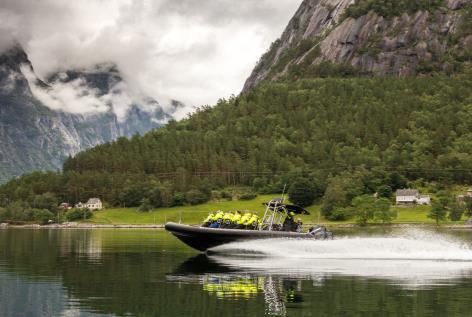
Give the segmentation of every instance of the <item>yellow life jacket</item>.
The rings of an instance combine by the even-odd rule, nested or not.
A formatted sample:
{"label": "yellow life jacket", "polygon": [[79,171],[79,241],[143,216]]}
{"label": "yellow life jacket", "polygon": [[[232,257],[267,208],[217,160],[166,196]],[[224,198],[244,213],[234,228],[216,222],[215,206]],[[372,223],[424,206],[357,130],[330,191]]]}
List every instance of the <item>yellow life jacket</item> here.
{"label": "yellow life jacket", "polygon": [[238,213],[237,213],[233,215],[232,219],[233,223],[239,223],[237,222],[241,219],[241,215]]}
{"label": "yellow life jacket", "polygon": [[214,214],[211,213],[211,215],[210,213],[204,221],[204,223],[206,223],[212,221],[214,217]]}
{"label": "yellow life jacket", "polygon": [[247,218],[244,224],[247,225],[251,225],[254,221],[255,220],[254,216],[249,217],[251,218]]}

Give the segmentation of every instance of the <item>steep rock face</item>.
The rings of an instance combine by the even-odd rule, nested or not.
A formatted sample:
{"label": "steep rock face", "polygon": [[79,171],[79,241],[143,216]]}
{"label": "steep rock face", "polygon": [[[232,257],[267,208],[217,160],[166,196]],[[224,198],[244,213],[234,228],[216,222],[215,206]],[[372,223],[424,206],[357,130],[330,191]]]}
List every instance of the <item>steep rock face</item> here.
{"label": "steep rock face", "polygon": [[372,10],[356,18],[347,16],[346,10],[350,5],[354,5],[354,0],[304,0],[279,40],[273,43],[270,49],[261,59],[243,87],[245,91],[256,85],[264,79],[277,79],[301,65],[305,68],[311,65],[317,65],[327,62],[352,66],[360,72],[375,75],[389,75],[400,76],[411,75],[431,69],[448,72],[454,71],[454,59],[470,59],[470,51],[472,47],[472,36],[468,20],[472,19],[471,8],[472,0],[453,0],[445,1],[442,6],[426,11],[407,12],[395,17],[384,17]]}
{"label": "steep rock face", "polygon": [[[138,103],[133,104],[119,117],[113,109],[116,96],[121,97],[125,94],[129,94],[119,72],[114,65],[100,66],[91,70],[70,71],[53,75],[44,82],[32,75],[25,76],[25,67],[29,74],[34,74],[34,70],[25,52],[19,47],[15,47],[0,56],[0,182],[29,171],[59,169],[66,158],[83,150],[124,136],[128,137],[138,134],[142,134],[152,129],[159,127],[172,118],[171,114],[165,113],[155,99],[147,97],[140,98]],[[83,86],[81,91],[94,93],[110,107],[109,111],[81,114],[51,109],[37,98],[38,91],[46,93],[51,92],[58,83],[65,85],[73,81],[78,82]]]}
{"label": "steep rock face", "polygon": [[274,42],[268,52],[263,55],[261,59],[244,85],[244,90],[247,90],[266,78],[271,70],[280,60],[284,52],[300,44],[303,40],[316,38],[320,36],[339,21],[341,14],[354,0],[304,0],[284,31],[280,39]]}
{"label": "steep rock face", "polygon": [[15,46],[4,54],[0,56],[0,93],[4,94],[15,93],[20,93],[31,96],[31,91],[30,91],[27,79],[22,75],[21,70],[21,65],[26,65],[32,69],[32,67],[25,52],[19,47]]}

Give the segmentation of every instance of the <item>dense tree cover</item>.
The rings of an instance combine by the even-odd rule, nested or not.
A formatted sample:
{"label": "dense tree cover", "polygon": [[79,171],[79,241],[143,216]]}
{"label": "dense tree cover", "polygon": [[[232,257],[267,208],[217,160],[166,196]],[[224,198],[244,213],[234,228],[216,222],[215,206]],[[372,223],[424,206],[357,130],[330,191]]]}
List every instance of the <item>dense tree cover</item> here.
{"label": "dense tree cover", "polygon": [[[130,139],[121,138],[115,142],[98,146],[67,160],[62,173],[32,173],[11,181],[0,188],[0,201],[3,206],[14,200],[23,200],[32,205],[38,194],[53,193],[58,200],[73,203],[97,196],[114,206],[139,206],[146,198],[153,207],[178,205],[205,201],[211,197],[211,191],[229,186],[252,186],[260,193],[281,193],[285,184],[289,186],[300,177],[312,180],[325,195],[323,211],[328,217],[335,211],[348,207],[354,197],[375,192],[384,184],[393,191],[406,185],[408,181],[417,180],[447,183],[472,183],[472,102],[471,93],[472,79],[469,72],[452,77],[442,76],[399,78],[333,78],[296,80],[264,83],[242,96],[219,101],[215,108],[204,107],[180,122],[170,122],[167,127]],[[388,189],[382,187],[382,196],[387,195]]]}
{"label": "dense tree cover", "polygon": [[464,205],[461,204],[455,199],[450,203],[449,208],[449,212],[448,216],[451,221],[460,221],[463,215],[465,210]]}
{"label": "dense tree cover", "polygon": [[141,202],[141,204],[138,209],[139,212],[148,212],[152,210],[153,206],[149,198],[144,198]]}
{"label": "dense tree cover", "polygon": [[394,219],[396,219],[398,215],[396,211],[391,209],[391,203],[389,199],[383,198],[379,198],[381,199],[376,199],[375,204],[376,209],[374,213],[374,219],[381,222],[385,224],[391,223]]}
{"label": "dense tree cover", "polygon": [[472,218],[472,197],[465,197],[464,202],[464,206],[465,208],[464,213],[468,218]]}
{"label": "dense tree cover", "polygon": [[252,192],[246,192],[248,193],[243,193],[243,194],[239,196],[239,200],[252,200],[256,198],[257,196],[257,194]]}
{"label": "dense tree cover", "polygon": [[9,204],[4,207],[0,208],[0,222],[9,221],[16,223],[31,222],[35,222],[41,224],[45,224],[52,220],[54,221],[56,219],[54,214],[50,211],[46,209],[40,209],[31,207],[28,203],[21,201],[16,201]]}
{"label": "dense tree cover", "polygon": [[70,221],[83,220],[88,219],[92,217],[92,213],[89,209],[83,208],[75,208],[68,210],[65,214],[65,216],[66,220]]}
{"label": "dense tree cover", "polygon": [[373,195],[363,195],[354,198],[352,202],[352,213],[356,218],[357,223],[362,226],[367,225],[368,222],[375,220],[385,224],[391,223],[397,217],[397,213],[391,209],[391,200],[384,198],[378,198]]}
{"label": "dense tree cover", "polygon": [[434,10],[444,4],[445,0],[356,0],[353,4],[346,9],[345,17],[352,17],[357,18],[368,13],[371,10],[382,16],[387,18],[397,16],[399,16],[404,13],[414,13],[421,10],[424,11]]}
{"label": "dense tree cover", "polygon": [[315,186],[311,180],[302,178],[293,182],[288,191],[288,196],[290,201],[298,205],[303,207],[310,206],[314,201],[318,197],[322,195]]}
{"label": "dense tree cover", "polygon": [[447,211],[446,206],[437,201],[433,201],[431,209],[428,215],[428,218],[435,220],[437,225],[439,225],[440,221],[444,221],[445,220],[447,215]]}
{"label": "dense tree cover", "polygon": [[452,221],[460,221],[467,207],[467,200],[464,202],[458,201],[456,197],[445,191],[439,191],[436,195],[436,199],[433,200],[430,211],[428,217],[436,221],[436,225],[448,218]]}

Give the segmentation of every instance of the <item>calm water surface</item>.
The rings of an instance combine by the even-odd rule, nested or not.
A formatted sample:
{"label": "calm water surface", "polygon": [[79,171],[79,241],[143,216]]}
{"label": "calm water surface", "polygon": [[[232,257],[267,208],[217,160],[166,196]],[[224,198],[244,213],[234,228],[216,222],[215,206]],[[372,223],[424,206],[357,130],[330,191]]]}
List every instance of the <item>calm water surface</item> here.
{"label": "calm water surface", "polygon": [[376,231],[354,231],[338,232],[336,241],[312,241],[270,240],[229,245],[218,248],[210,255],[200,255],[183,245],[164,231],[150,230],[44,230],[6,229],[0,231],[0,316],[257,316],[472,316],[472,231],[434,232],[411,230],[382,232]]}

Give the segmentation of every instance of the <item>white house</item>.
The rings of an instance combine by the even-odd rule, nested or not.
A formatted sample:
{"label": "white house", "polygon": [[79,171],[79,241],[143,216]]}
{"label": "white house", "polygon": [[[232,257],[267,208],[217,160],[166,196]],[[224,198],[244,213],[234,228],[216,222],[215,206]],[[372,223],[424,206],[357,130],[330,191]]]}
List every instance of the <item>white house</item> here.
{"label": "white house", "polygon": [[406,205],[413,204],[428,205],[432,202],[430,196],[426,195],[420,195],[419,191],[415,189],[400,189],[396,191],[396,204],[399,205]]}
{"label": "white house", "polygon": [[82,202],[78,202],[74,207],[78,209],[82,209],[86,207],[85,206]]}
{"label": "white house", "polygon": [[463,202],[465,202],[466,199],[471,198],[472,198],[472,188],[469,188],[466,193],[465,195],[458,195],[457,197],[458,201]]}
{"label": "white house", "polygon": [[101,200],[98,198],[90,198],[85,205],[85,207],[92,211],[95,210],[101,210],[103,207]]}
{"label": "white house", "polygon": [[431,203],[431,197],[428,195],[420,195],[419,199],[417,200],[417,204],[424,205],[430,205]]}

